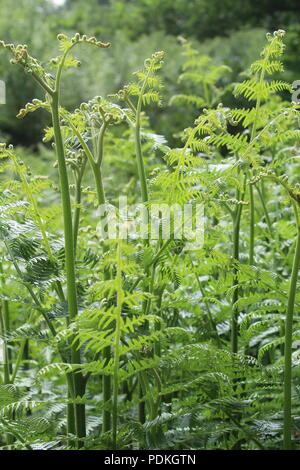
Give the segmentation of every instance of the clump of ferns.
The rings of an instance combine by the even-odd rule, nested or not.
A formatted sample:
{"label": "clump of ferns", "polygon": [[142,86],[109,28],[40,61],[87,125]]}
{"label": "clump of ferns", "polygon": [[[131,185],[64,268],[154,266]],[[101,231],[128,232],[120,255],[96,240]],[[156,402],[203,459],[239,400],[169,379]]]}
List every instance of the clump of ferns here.
{"label": "clump of ferns", "polygon": [[[7,44],[1,41],[0,46],[9,51],[13,55],[12,63],[20,66],[40,84],[45,93],[45,102],[35,104],[51,110],[55,141],[55,147],[58,163],[63,214],[65,261],[65,266],[67,289],[66,295],[69,315],[66,322],[73,320],[77,316],[78,310],[75,267],[75,256],[76,244],[74,234],[76,226],[72,227],[72,213],[68,173],[65,158],[65,152],[60,119],[60,88],[62,72],[66,68],[80,65],[78,61],[71,55],[72,49],[79,44],[83,43],[102,48],[107,48],[111,44],[99,42],[95,37],[88,38],[88,36],[77,34],[71,39],[64,35],[59,35],[58,39],[62,53],[59,57],[51,61],[51,65],[56,71],[55,77],[43,68],[38,61],[29,55],[27,46]],[[68,407],[69,429],[79,437],[84,437],[86,433],[85,428],[85,416],[84,405],[77,404]],[[79,373],[73,376],[66,374],[69,386],[69,395],[75,397],[84,393],[84,379]],[[71,350],[72,361],[81,363],[80,353],[74,346]],[[101,171],[100,164],[95,164],[95,160],[91,158],[92,169],[97,172],[98,177]],[[48,325],[55,336],[55,329],[48,318]],[[64,293],[60,292],[61,298]]]}
{"label": "clump of ferns", "polygon": [[[253,358],[248,357],[236,356],[224,351],[218,351],[209,344],[205,345],[190,344],[175,348],[163,357],[160,365],[162,370],[170,368],[172,372],[167,385],[162,387],[161,394],[166,397],[172,395],[172,402],[168,400],[163,404],[164,411],[159,419],[149,422],[145,422],[144,429],[152,428],[154,433],[149,436],[160,436],[164,441],[153,444],[148,441],[145,445],[163,449],[165,445],[183,448],[214,448],[214,438],[224,443],[224,448],[230,448],[230,440],[234,442],[242,438],[246,446],[252,444],[254,448],[263,448],[263,444],[259,441],[255,419],[264,416],[264,411],[254,406],[257,402],[256,384],[261,384],[262,395],[258,394],[262,399],[264,387],[268,388],[268,400],[272,397],[275,388],[273,376],[264,374]],[[185,370],[185,379],[183,382],[180,371]],[[276,409],[273,401],[273,410]],[[237,382],[233,379],[238,377]]]}
{"label": "clump of ferns", "polygon": [[[2,399],[2,405],[0,411],[0,427],[2,432],[11,437],[11,442],[3,445],[2,449],[13,450],[21,449],[32,450],[42,450],[61,449],[66,450],[70,448],[66,440],[66,426],[65,407],[67,403],[62,399],[62,393],[65,391],[61,384],[61,377],[57,377],[55,383],[48,381],[39,382],[36,380],[31,382],[31,391],[24,391],[25,387],[17,386],[11,384],[0,387],[0,395]],[[93,422],[88,422],[88,431],[91,432],[93,428]],[[72,435],[72,439],[76,442],[76,437]],[[48,391],[51,384],[51,392]]]}
{"label": "clump of ferns", "polygon": [[210,138],[222,131],[226,125],[226,110],[220,105],[217,110],[204,110],[204,114],[197,118],[193,127],[185,129],[183,138],[185,143],[184,147],[176,149],[166,149],[164,158],[168,168],[158,173],[155,177],[152,184],[161,189],[161,197],[166,201],[170,203],[177,203],[182,205],[190,201],[206,202],[213,198],[219,191],[221,182],[219,176],[209,171],[207,160],[208,157],[215,155],[215,149],[210,143]]}
{"label": "clump of ferns", "polygon": [[[284,191],[288,194],[294,211],[294,215],[297,228],[296,246],[295,250],[291,275],[287,288],[285,287],[284,293],[288,292],[288,298],[285,316],[281,315],[276,311],[276,314],[263,312],[262,321],[266,323],[270,320],[273,324],[284,320],[285,324],[283,331],[284,336],[271,341],[260,349],[260,356],[281,344],[284,344],[283,356],[284,360],[284,424],[283,429],[284,441],[283,445],[285,449],[291,448],[292,444],[291,438],[292,434],[292,367],[293,364],[292,345],[293,340],[297,338],[297,334],[293,335],[294,321],[298,319],[294,317],[294,311],[297,300],[296,291],[300,258],[299,236],[299,189],[297,183],[294,187],[289,184],[287,175],[278,176],[270,170],[264,172],[260,172],[250,183],[255,184],[262,179],[271,179],[283,187]],[[260,326],[260,322],[254,321],[254,326],[252,325],[252,331],[255,327]],[[280,295],[280,285],[277,284],[276,290]],[[282,333],[282,327],[281,330],[274,330],[278,333]],[[257,311],[257,316],[259,319],[261,315]],[[255,319],[255,315],[253,315],[253,320]]]}
{"label": "clump of ferns", "polygon": [[186,105],[196,107],[197,109],[212,108],[220,102],[221,98],[226,92],[226,87],[223,86],[224,78],[231,70],[229,66],[216,64],[211,57],[204,55],[200,55],[199,51],[193,48],[192,44],[182,37],[178,37],[183,49],[182,55],[186,58],[182,68],[182,72],[178,80],[181,90],[184,82],[187,82],[187,87],[189,94],[185,93],[175,94],[170,101],[170,105],[182,106]]}
{"label": "clump of ferns", "polygon": [[[163,64],[164,52],[160,51],[153,54],[150,58],[145,60],[143,69],[134,73],[136,80],[125,87],[116,94],[111,96],[115,99],[123,102],[127,107],[125,109],[128,122],[133,132],[135,143],[136,161],[140,185],[141,198],[144,203],[148,202],[149,198],[146,173],[142,150],[142,138],[143,134],[142,123],[142,106],[152,103],[161,104],[161,96],[160,92],[162,87],[161,79],[157,73],[161,68]],[[131,117],[133,112],[133,118]]]}
{"label": "clump of ferns", "polygon": [[[116,398],[119,393],[117,389],[122,382],[134,379],[138,375],[143,376],[144,392],[149,408],[149,413],[155,413],[156,406],[150,399],[154,390],[150,395],[147,389],[152,387],[147,371],[150,370],[149,374],[153,381],[153,376],[151,372],[158,360],[151,356],[151,345],[163,335],[162,331],[152,330],[143,335],[139,330],[142,325],[159,321],[159,317],[151,315],[145,315],[141,309],[141,303],[148,294],[139,290],[135,291],[125,290],[127,276],[132,276],[136,270],[135,263],[125,261],[125,257],[129,256],[133,248],[122,243],[122,275],[118,272],[120,260],[116,260],[116,252],[111,250],[107,261],[111,267],[114,262],[113,275],[110,279],[96,283],[90,287],[88,294],[92,299],[104,299],[102,305],[97,302],[91,303],[89,308],[82,311],[75,322],[71,323],[68,330],[63,330],[58,334],[58,338],[70,337],[79,348],[84,348],[85,356],[90,357],[90,361],[82,364],[81,369],[89,375],[95,376],[101,374],[111,375],[113,383],[113,395],[112,402],[105,404],[113,410],[113,446],[116,446]],[[113,355],[111,359],[100,359],[101,354],[106,347],[113,345]],[[121,282],[122,284],[122,311],[120,307],[118,297]],[[63,366],[58,364],[58,369]]]}
{"label": "clump of ferns", "polygon": [[[247,136],[233,136],[228,133],[227,129],[212,138],[208,137],[207,141],[216,144],[217,146],[224,145],[233,153],[240,154],[250,163],[249,168],[252,166],[256,169],[260,169],[258,164],[261,160],[260,153],[262,148],[267,148],[275,142],[275,140],[282,141],[291,139],[298,140],[298,131],[285,131],[279,139],[276,134],[273,143],[270,143],[273,136],[274,123],[278,118],[278,122],[283,119],[286,120],[289,114],[295,117],[295,106],[292,105],[282,110],[279,114],[277,109],[275,118],[270,111],[266,114],[269,121],[262,129],[257,138],[252,137],[253,141],[251,140],[249,145]],[[264,65],[272,71],[279,67],[278,62],[270,65],[269,58],[276,54],[280,56],[282,49],[281,37],[284,35],[280,32],[277,33],[270,40],[270,44],[263,53],[264,57],[264,63],[258,62],[256,65],[257,69],[253,67],[254,72],[258,70]],[[248,98],[258,95],[258,87],[256,75],[252,80],[246,81],[237,89],[246,94]],[[264,83],[264,93],[257,99],[257,103],[275,90],[279,91],[283,89],[289,89],[288,85],[281,82],[273,82],[270,86]],[[232,115],[245,117],[251,111],[243,112],[237,111],[232,111]],[[253,253],[250,246],[250,258],[253,259]],[[254,126],[262,127],[257,121]],[[260,79],[259,86],[262,86],[263,79]],[[255,110],[254,116],[257,114],[257,106]],[[238,298],[233,301],[237,304]],[[253,237],[253,229],[251,235]]]}
{"label": "clump of ferns", "polygon": [[[62,247],[62,241],[53,234],[48,232],[48,224],[47,209],[41,211],[37,199],[40,194],[52,187],[51,184],[47,179],[42,177],[32,178],[30,170],[17,157],[12,146],[8,147],[2,145],[1,150],[1,158],[4,158],[6,171],[11,171],[18,179],[13,180],[10,185],[14,190],[20,200],[15,207],[19,207],[18,211],[13,211],[14,204],[7,204],[6,217],[11,217],[15,220],[8,220],[6,224],[15,225],[15,234],[11,233],[7,234],[7,239],[4,238],[4,243],[7,242],[13,256],[20,261],[27,261],[27,276],[23,281],[28,281],[38,286],[38,276],[34,276],[34,271],[40,269],[40,279],[41,283],[47,280],[47,271],[52,271],[52,275],[58,278],[48,279],[49,285],[58,289],[63,278],[61,271],[62,267],[62,261],[59,255]],[[41,273],[44,269],[44,275]]]}
{"label": "clump of ferns", "polygon": [[[236,157],[236,163],[232,159],[230,181],[236,188],[236,201],[240,201],[232,211],[225,198],[223,203],[233,217],[234,230],[233,235],[234,246],[233,255],[235,260],[239,261],[239,250],[240,224],[245,195],[247,190],[246,181],[263,163],[263,152],[275,144],[278,137],[273,137],[277,122],[288,121],[288,116],[293,116],[293,122],[295,115],[295,105],[279,108],[268,104],[267,100],[275,91],[290,90],[290,85],[278,80],[269,81],[265,79],[266,75],[282,69],[282,64],[277,58],[281,56],[283,49],[283,40],[284,32],[279,31],[268,37],[268,43],[262,53],[262,58],[254,63],[250,71],[250,78],[236,86],[236,93],[240,94],[249,100],[256,100],[255,108],[231,110],[226,114],[222,128],[214,123],[215,128],[213,132],[210,128],[204,129],[202,139],[196,139],[197,133],[197,126],[191,131],[189,138],[196,150],[208,154],[212,146],[219,148],[226,148],[228,153]],[[250,229],[249,244],[249,263],[254,264],[254,214],[253,191],[250,184],[249,195]],[[228,124],[233,119],[250,128],[250,141],[245,131],[234,134],[229,131]],[[237,351],[237,317],[235,312],[232,319],[232,350]],[[299,132],[290,130],[283,132],[280,137],[281,142],[299,138]],[[234,287],[233,304],[236,304],[238,297],[238,286]],[[189,156],[182,155],[181,161],[188,161]],[[204,118],[200,117],[199,122],[205,122]],[[211,116],[211,110],[207,113]]]}
{"label": "clump of ferns", "polygon": [[[103,257],[99,256],[98,244],[99,236],[93,227],[82,229],[93,237],[86,247],[82,236],[76,268],[81,280],[72,291],[78,296],[79,313],[70,317],[58,283],[64,281],[61,269],[70,264],[70,244],[65,246],[65,253],[58,249],[53,237],[45,229],[44,216],[35,207],[35,196],[38,191],[18,161],[14,166],[20,180],[14,188],[24,194],[30,203],[5,207],[7,218],[1,226],[1,235],[11,252],[5,261],[15,261],[27,270],[29,246],[38,262],[42,254],[55,255],[60,277],[48,277],[45,260],[29,267],[28,276],[21,281],[33,300],[34,315],[28,329],[18,331],[17,337],[35,338],[40,313],[49,327],[59,329],[52,343],[62,360],[43,368],[39,376],[71,374],[85,385],[89,379],[88,394],[59,400],[80,412],[85,404],[89,412],[114,410],[113,432],[104,432],[100,447],[105,441],[116,448],[116,410],[121,406],[122,416],[118,446],[131,446],[129,421],[136,417],[134,405],[141,403],[140,386],[146,403],[146,414],[134,428],[140,430],[142,446],[159,445],[160,436],[166,435],[165,446],[193,444],[201,448],[214,448],[217,438],[226,449],[249,445],[254,448],[271,447],[280,434],[280,415],[274,411],[282,404],[280,355],[282,328],[276,327],[283,322],[285,300],[288,288],[287,272],[270,273],[267,256],[253,257],[254,224],[252,200],[248,182],[259,186],[262,179],[271,177],[284,186],[290,198],[298,204],[299,190],[280,178],[285,145],[296,145],[300,132],[288,129],[288,124],[295,123],[295,108],[270,97],[274,92],[290,88],[283,82],[265,80],[267,74],[281,70],[280,56],[283,50],[283,31],[269,37],[261,59],[254,64],[247,80],[237,86],[237,92],[255,102],[255,106],[245,110],[227,110],[221,105],[215,110],[205,110],[192,127],[184,132],[184,148],[170,150],[160,138],[150,136],[142,148],[147,120],[142,115],[142,105],[153,100],[159,102],[160,81],[155,75],[161,65],[162,54],[157,54],[147,61],[136,82],[118,94],[128,108],[121,108],[98,97],[70,114],[55,102],[54,78],[40,69],[36,60],[28,57],[25,47],[4,46],[14,54],[16,61],[37,79],[47,93],[45,101],[35,101],[21,112],[21,116],[40,107],[53,110],[54,126],[47,131],[47,138],[55,137],[60,170],[62,166],[61,141],[63,136],[66,163],[73,174],[74,186],[61,188],[65,197],[68,189],[75,190],[74,207],[77,219],[84,216],[78,196],[85,192],[94,201],[90,190],[81,188],[83,174],[88,162],[95,176],[98,204],[105,201],[101,174],[104,129],[109,141],[111,124],[126,120],[134,139],[142,201],[151,205],[151,199],[182,203],[205,201],[210,208],[213,222],[229,224],[218,206],[220,202],[234,222],[241,220],[241,235],[246,228],[241,216],[245,206],[250,208],[249,266],[245,241],[234,243],[241,248],[241,258],[229,254],[224,233],[218,233],[217,223],[210,229],[206,245],[201,251],[205,280],[195,257],[183,252],[184,243],[153,244],[134,247],[131,243],[106,244]],[[232,299],[233,321],[239,320],[242,334],[246,330],[245,337],[239,338],[240,349],[263,358],[267,366],[265,371],[253,359],[214,349],[228,339],[230,325],[226,324]],[[192,294],[187,285],[195,284],[214,339],[202,349],[197,343],[204,338],[197,329],[197,315],[201,315],[194,304]],[[72,40],[60,35],[64,55],[53,62],[60,74],[65,65],[77,65],[69,53],[77,42],[96,42],[78,35]],[[146,176],[145,151],[154,154],[156,149],[163,151],[168,167],[165,172],[160,168],[153,173],[150,187]],[[89,390],[97,391],[97,375],[113,377],[113,394],[101,402],[90,399]],[[290,368],[285,365],[285,447],[290,446]],[[291,310],[297,271],[294,267],[290,289],[286,344],[290,347]],[[69,436],[77,433],[79,446],[84,436],[83,415],[77,414],[82,427],[69,431]],[[7,240],[9,223],[18,229],[22,240]],[[113,357],[102,357],[103,346],[113,343]],[[267,342],[273,335],[276,354],[272,355]],[[263,173],[270,162],[277,174]],[[149,285],[146,274],[150,268],[154,281]],[[261,198],[262,211],[267,222],[269,216]],[[35,224],[24,222],[27,210]],[[39,230],[37,245],[32,241],[37,226]],[[98,429],[102,422],[99,418],[92,429]],[[233,133],[232,124],[239,124],[238,132]],[[102,280],[102,273],[109,270],[110,276]],[[262,323],[271,327],[262,334]],[[233,351],[237,350],[236,336],[232,342]],[[92,280],[88,274],[88,267],[93,267]],[[291,358],[286,348],[285,357],[288,362]],[[118,398],[121,384],[124,395]],[[262,265],[254,266],[258,259],[263,261]],[[258,180],[251,180],[253,174],[259,175]],[[130,142],[125,151],[133,151]],[[93,446],[90,436],[85,443]],[[73,233],[78,233],[76,221]],[[124,366],[119,371],[116,364]],[[274,439],[265,436],[275,434]]]}

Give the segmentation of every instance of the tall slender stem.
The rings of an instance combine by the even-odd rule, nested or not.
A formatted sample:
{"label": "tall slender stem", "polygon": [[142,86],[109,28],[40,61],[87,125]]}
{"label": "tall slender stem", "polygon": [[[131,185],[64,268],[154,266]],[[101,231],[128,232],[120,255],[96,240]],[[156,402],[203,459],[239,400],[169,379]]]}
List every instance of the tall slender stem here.
{"label": "tall slender stem", "polygon": [[294,206],[297,223],[297,239],[293,262],[289,291],[285,327],[284,368],[284,419],[283,442],[283,446],[284,450],[290,450],[292,447],[291,439],[292,429],[292,419],[291,415],[292,407],[291,397],[292,377],[292,344],[293,322],[294,309],[300,259],[300,228],[298,214],[298,208],[294,201]]}
{"label": "tall slender stem", "polygon": [[[238,280],[238,268],[237,264],[239,261],[239,255],[240,233],[240,225],[243,206],[241,203],[232,214],[233,222],[233,258],[235,264],[233,270],[233,287],[232,306],[231,329],[231,346],[232,352],[237,353],[238,351],[238,317],[239,313],[236,305],[239,297]],[[243,191],[241,195],[239,189],[237,189],[236,194],[236,199],[243,201],[245,194],[245,188],[247,180],[247,176],[245,174],[243,185]]]}
{"label": "tall slender stem", "polygon": [[146,84],[146,79],[141,90],[139,97],[136,111],[135,134],[135,145],[137,161],[138,172],[141,188],[141,196],[144,203],[148,202],[148,189],[147,184],[146,175],[142,152],[140,130],[141,126],[140,122],[141,120],[141,116],[142,100],[144,91]]}
{"label": "tall slender stem", "polygon": [[[101,165],[102,164],[103,156],[104,136],[109,122],[103,122],[99,134],[95,151],[97,155],[96,159],[83,138],[80,132],[68,117],[67,113],[63,113],[63,116],[70,126],[80,142],[93,172],[96,188],[98,202],[98,206],[106,204]],[[106,403],[111,399],[111,376],[103,374],[102,381],[103,402]],[[104,407],[102,418],[102,432],[104,433],[110,431],[111,427],[111,412]],[[111,347],[107,346],[103,351],[103,356],[107,364],[111,357]],[[110,276],[109,271],[105,269],[104,274],[104,279],[108,280]],[[107,249],[104,246],[104,251]]]}
{"label": "tall slender stem", "polygon": [[[238,351],[238,310],[236,304],[239,298],[238,281],[237,275],[238,273],[238,267],[235,265],[233,269],[233,286],[234,288],[232,300],[232,308],[231,331],[231,344],[232,352],[237,353]],[[234,220],[233,237],[233,255],[234,263],[237,263],[239,260],[239,245],[240,225],[242,206],[238,206],[236,213],[236,216]]]}
{"label": "tall slender stem", "polygon": [[6,319],[6,309],[8,308],[8,304],[7,300],[2,300],[1,304],[0,313],[0,329],[3,339],[2,347],[3,349],[3,358],[4,364],[3,362],[4,376],[4,384],[6,384],[10,383],[9,359],[7,343],[6,334],[7,336]]}
{"label": "tall slender stem", "polygon": [[[62,203],[64,226],[65,262],[66,277],[67,283],[67,296],[69,319],[71,322],[76,319],[78,311],[75,267],[74,244],[71,205],[68,176],[65,158],[65,154],[59,119],[59,93],[57,88],[52,97],[51,110],[52,108],[52,118],[58,163]],[[75,418],[77,438],[85,437],[86,433],[85,428],[85,406],[81,404],[75,404]],[[75,397],[84,395],[85,386],[80,373],[73,374],[74,390]],[[80,351],[77,344],[71,346],[71,357],[72,363],[78,364],[81,362]]]}
{"label": "tall slender stem", "polygon": [[253,266],[254,260],[254,251],[255,231],[255,213],[253,187],[252,185],[249,185],[250,206],[250,232],[249,237],[250,235],[249,250],[249,264]]}
{"label": "tall slender stem", "polygon": [[[0,326],[1,332],[3,336],[4,370],[4,383],[6,384],[10,383],[10,353],[8,347],[6,335],[7,335],[9,327],[9,307],[8,300],[4,299],[1,301],[0,322]],[[1,283],[2,294],[5,295],[5,280],[2,263],[0,263],[0,267]]]}
{"label": "tall slender stem", "polygon": [[113,448],[116,449],[117,447],[117,428],[118,406],[119,373],[120,351],[120,344],[121,334],[122,320],[121,313],[122,315],[123,294],[121,278],[121,272],[122,268],[121,263],[121,243],[119,239],[117,250],[117,296],[116,319],[115,339],[114,356],[113,384],[113,401],[112,422],[112,426]]}
{"label": "tall slender stem", "polygon": [[76,254],[78,235],[81,209],[80,204],[81,204],[82,188],[81,186],[82,180],[86,165],[86,158],[82,164],[82,167],[75,174],[75,200],[76,208],[75,206],[73,225],[74,248],[74,255],[76,258]]}

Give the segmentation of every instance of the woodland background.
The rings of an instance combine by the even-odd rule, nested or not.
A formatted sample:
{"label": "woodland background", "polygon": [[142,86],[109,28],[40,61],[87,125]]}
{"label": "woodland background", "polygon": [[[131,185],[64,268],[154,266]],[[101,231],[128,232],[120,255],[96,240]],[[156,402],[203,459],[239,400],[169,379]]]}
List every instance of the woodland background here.
{"label": "woodland background", "polygon": [[[1,145],[1,215],[0,292],[3,335],[7,358],[0,390],[0,447],[38,449],[63,448],[170,448],[275,449],[282,448],[300,448],[300,393],[299,354],[300,329],[298,275],[300,257],[299,112],[291,100],[291,82],[300,79],[300,0],[14,0],[0,0],[0,77],[7,86],[6,104],[0,106],[0,140],[16,147]],[[207,219],[204,249],[199,253],[185,253],[181,243],[149,244],[104,242],[94,227],[99,220],[95,211],[107,201],[114,204],[120,195],[128,195],[130,203],[204,201]],[[74,43],[81,42],[75,53],[82,66],[66,68],[54,92],[52,80],[40,65],[56,74],[48,59],[69,50]],[[52,108],[53,130],[50,114],[41,109],[18,120],[15,115],[34,98],[41,98],[21,111],[20,116],[38,107]],[[23,57],[25,70],[36,68],[48,95],[21,68]],[[103,50],[86,43],[95,43],[93,37],[113,45]],[[106,102],[102,97],[116,93],[129,81],[134,84]],[[156,315],[163,327],[148,323],[149,313]],[[27,403],[37,399],[41,407],[36,410]],[[11,66],[7,52],[11,52],[18,66]],[[134,99],[115,106],[121,96]],[[190,69],[186,60],[189,53],[193,55]],[[50,141],[55,134],[56,154]],[[95,143],[94,123],[100,138]],[[163,68],[160,51],[166,51]],[[78,337],[69,344],[78,328]],[[190,73],[194,80],[182,79]],[[62,152],[61,128],[65,147]],[[64,55],[59,67],[66,65]],[[9,43],[20,44],[15,50]],[[83,372],[73,372],[78,365]]]}
{"label": "woodland background", "polygon": [[[17,0],[0,0],[0,36],[6,42],[27,43],[32,54],[42,60],[57,55],[56,35],[61,32],[71,36],[76,32],[93,35],[103,41],[112,42],[111,50],[99,59],[98,51],[91,48],[85,48],[81,53],[82,67],[65,74],[64,81],[64,105],[72,110],[79,103],[100,94],[104,97],[109,93],[114,93],[131,79],[131,75],[155,50],[163,50],[167,53],[163,70],[164,92],[163,106],[158,109],[155,105],[150,113],[152,128],[167,137],[170,144],[176,144],[176,129],[181,130],[192,122],[193,117],[178,107],[169,106],[170,97],[183,87],[178,81],[183,61],[182,48],[178,40],[178,35],[191,40],[195,48],[203,54],[211,56],[216,64],[226,64],[232,69],[222,79],[229,84],[257,58],[257,51],[261,50],[265,40],[265,32],[281,28],[287,30],[285,61],[285,80],[292,82],[300,78],[300,5],[298,0],[197,0],[65,0]],[[0,107],[0,139],[29,150],[30,154],[40,153],[47,160],[47,149],[37,144],[41,139],[42,131],[49,123],[49,116],[45,113],[31,113],[25,121],[15,119],[18,110],[34,97],[41,97],[40,87],[25,77],[21,69],[11,68],[6,54],[0,53],[0,78],[7,83],[7,104]],[[222,99],[225,105],[231,105],[233,100],[231,90]]]}

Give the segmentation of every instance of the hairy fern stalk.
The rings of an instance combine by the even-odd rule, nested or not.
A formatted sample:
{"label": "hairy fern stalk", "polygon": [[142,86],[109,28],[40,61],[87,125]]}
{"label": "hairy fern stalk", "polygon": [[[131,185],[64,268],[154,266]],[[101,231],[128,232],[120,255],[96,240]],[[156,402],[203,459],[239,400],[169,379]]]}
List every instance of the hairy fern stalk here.
{"label": "hairy fern stalk", "polygon": [[[300,202],[298,105],[287,100],[292,86],[283,80],[284,30],[267,35],[266,44],[258,59],[239,77],[233,77],[231,69],[199,53],[190,42],[182,38],[183,67],[174,96],[168,96],[160,74],[165,58],[163,51],[153,53],[124,88],[105,97],[97,96],[71,110],[64,107],[63,83],[65,70],[81,65],[73,54],[78,47],[99,48],[99,62],[105,64],[110,44],[78,33],[72,38],[59,34],[59,55],[44,65],[31,56],[26,45],[0,44],[12,57],[11,62],[23,69],[27,79],[37,81],[44,96],[25,105],[18,118],[33,112],[46,112],[51,116],[42,140],[53,160],[46,169],[35,159],[32,171],[22,151],[4,143],[0,146],[1,191],[0,196],[0,333],[2,358],[0,392],[0,448],[4,450],[145,449],[243,449],[299,449],[299,311],[298,275],[300,259],[299,206]],[[203,204],[205,208],[204,245],[191,248],[187,238],[166,237],[164,207],[173,204],[178,206]],[[174,145],[152,130],[151,112],[158,105],[163,114],[176,109],[187,117],[197,114],[186,129],[174,129]],[[119,196],[151,212],[158,203],[160,207],[156,217],[157,236],[151,238],[151,225],[142,216],[136,225],[133,216],[118,208]],[[236,106],[228,109],[221,102],[229,91],[234,94]],[[113,211],[118,215],[117,235],[110,237]]]}

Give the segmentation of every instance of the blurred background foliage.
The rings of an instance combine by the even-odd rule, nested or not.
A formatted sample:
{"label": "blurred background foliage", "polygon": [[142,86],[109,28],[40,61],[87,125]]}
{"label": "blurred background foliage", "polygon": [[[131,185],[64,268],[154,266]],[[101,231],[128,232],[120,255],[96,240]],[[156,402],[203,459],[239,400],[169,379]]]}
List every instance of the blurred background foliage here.
{"label": "blurred background foliage", "polygon": [[[105,95],[115,92],[128,82],[133,71],[139,68],[146,57],[156,50],[165,50],[166,56],[163,77],[165,86],[163,108],[150,111],[151,126],[154,130],[166,136],[169,141],[196,117],[196,110],[186,113],[184,108],[169,105],[170,97],[179,92],[186,92],[188,85],[177,82],[183,62],[182,49],[178,36],[191,40],[194,47],[202,54],[210,56],[216,64],[223,64],[231,67],[231,72],[224,74],[222,86],[237,79],[238,74],[252,62],[264,43],[266,31],[282,28],[287,30],[287,50],[285,55],[286,79],[292,81],[300,78],[300,0],[222,0],[26,0],[0,0],[1,11],[0,20],[0,36],[5,42],[28,43],[32,54],[44,62],[57,55],[56,35],[60,32],[71,35],[77,31],[83,34],[94,35],[101,40],[112,42],[110,50],[100,52],[88,47],[76,52],[82,63],[82,67],[65,73],[64,82],[64,105],[70,109],[96,95]],[[15,119],[18,110],[34,97],[42,97],[39,88],[18,69],[9,66],[7,55],[0,53],[0,78],[7,84],[7,104],[0,107],[0,128],[1,138],[34,151],[38,150],[37,143],[41,140],[42,130],[48,123],[49,116],[44,112],[30,114],[25,121]],[[229,93],[221,98],[229,105],[233,95]]]}

